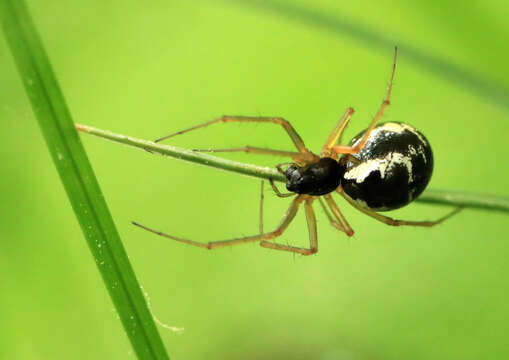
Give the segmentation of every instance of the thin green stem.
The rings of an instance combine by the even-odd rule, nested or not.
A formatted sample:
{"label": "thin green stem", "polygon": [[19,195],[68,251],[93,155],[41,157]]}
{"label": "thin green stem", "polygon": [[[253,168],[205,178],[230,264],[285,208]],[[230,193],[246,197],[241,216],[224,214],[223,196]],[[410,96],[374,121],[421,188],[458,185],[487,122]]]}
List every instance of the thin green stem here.
{"label": "thin green stem", "polygon": [[466,208],[473,208],[506,212],[509,212],[509,197],[499,195],[467,192],[452,190],[434,189],[430,189],[418,198],[417,201],[434,204],[455,205],[462,206]]}
{"label": "thin green stem", "polygon": [[[76,123],[76,127],[79,131],[151,152],[175,158],[238,173],[249,176],[264,179],[271,179],[275,181],[286,182],[285,176],[273,168],[262,167],[221,158],[173,146],[157,143],[107,131]],[[451,191],[428,189],[416,201],[426,203],[482,209],[496,211],[509,212],[509,197],[498,195],[491,195],[458,191]]]}
{"label": "thin green stem", "polygon": [[0,0],[0,20],[31,104],[59,175],[93,256],[95,262],[102,276],[126,332],[139,359],[169,359],[167,354],[117,231],[86,154],[74,126],[70,113],[36,29],[23,0]]}
{"label": "thin green stem", "polygon": [[279,173],[276,169],[267,167],[262,167],[250,164],[243,163],[221,158],[198,152],[173,146],[156,143],[152,141],[144,140],[104,130],[99,129],[84,125],[76,124],[77,130],[120,143],[131,146],[151,152],[172,157],[178,159],[196,163],[242,174],[249,176],[265,179],[271,179],[282,182],[286,181],[284,175]]}

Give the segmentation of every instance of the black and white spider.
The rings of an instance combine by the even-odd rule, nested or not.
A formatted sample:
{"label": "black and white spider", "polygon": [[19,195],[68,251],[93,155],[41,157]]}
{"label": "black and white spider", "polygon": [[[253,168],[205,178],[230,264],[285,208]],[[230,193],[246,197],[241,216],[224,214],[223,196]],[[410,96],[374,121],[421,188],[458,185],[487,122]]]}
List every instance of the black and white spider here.
{"label": "black and white spider", "polygon": [[[354,233],[330,193],[336,192],[346,199],[351,205],[366,214],[380,221],[393,226],[407,225],[431,227],[452,216],[458,209],[435,221],[411,221],[397,220],[383,215],[378,212],[396,209],[406,205],[417,198],[426,187],[431,177],[433,168],[433,157],[431,147],[424,135],[408,124],[395,122],[388,122],[377,125],[389,104],[396,65],[397,48],[395,48],[393,65],[386,96],[368,128],[353,138],[348,145],[339,145],[340,139],[354,112],[353,108],[348,108],[325,142],[319,156],[307,149],[302,139],[288,121],[282,118],[268,117],[225,116],[178,132],[156,140],[161,141],[173,136],[217,123],[226,122],[245,122],[270,123],[281,125],[288,134],[296,148],[296,152],[282,151],[248,146],[242,148],[199,150],[195,151],[237,151],[289,157],[294,162],[277,165],[277,169],[286,176],[287,181],[286,186],[290,193],[282,194],[271,179],[271,186],[279,197],[295,196],[280,224],[273,231],[256,235],[227,240],[204,243],[177,237],[160,232],[134,222],[133,224],[156,234],[191,245],[207,249],[213,249],[251,242],[259,242],[262,247],[308,255],[316,253],[318,249],[316,219],[312,205],[315,200],[319,201],[332,225],[350,236]],[[304,204],[309,233],[310,248],[302,248],[268,241],[281,235],[288,227],[302,204]]]}

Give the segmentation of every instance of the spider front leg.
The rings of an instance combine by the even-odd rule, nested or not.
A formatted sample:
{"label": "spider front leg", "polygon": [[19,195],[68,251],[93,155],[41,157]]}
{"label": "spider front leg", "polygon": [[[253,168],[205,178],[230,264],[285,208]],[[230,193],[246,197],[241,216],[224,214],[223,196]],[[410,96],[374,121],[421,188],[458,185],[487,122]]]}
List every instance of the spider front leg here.
{"label": "spider front leg", "polygon": [[390,217],[382,215],[374,211],[366,209],[360,206],[352,199],[346,194],[338,189],[338,193],[342,196],[354,207],[365,214],[381,222],[391,226],[412,226],[431,227],[441,223],[461,211],[462,207],[455,208],[454,210],[442,217],[436,220],[432,221],[410,221],[404,220],[394,219]]}
{"label": "spider front leg", "polygon": [[[312,206],[313,198],[307,196],[306,200],[305,205],[306,218],[308,227],[310,246],[309,248],[303,248],[286,245],[270,242],[265,240],[260,243],[260,246],[276,250],[286,251],[290,252],[297,253],[304,255],[310,255],[314,254],[318,251],[317,236],[317,231],[316,218]],[[307,195],[300,195],[296,200],[300,198]]]}
{"label": "spider front leg", "polygon": [[269,233],[227,240],[204,243],[177,237],[152,229],[138,223],[132,222],[135,225],[143,229],[156,234],[179,242],[198,247],[208,249],[214,249],[247,243],[273,239],[281,235],[286,229],[294,218],[302,201],[304,200],[305,195],[301,195],[294,199],[284,216],[279,226],[273,231]]}
{"label": "spider front leg", "polygon": [[193,151],[198,152],[241,152],[275,156],[289,157],[296,162],[300,163],[304,163],[312,159],[312,154],[279,150],[271,149],[249,146],[234,148],[212,149],[192,149]]}
{"label": "spider front leg", "polygon": [[354,146],[337,145],[333,146],[333,151],[337,154],[356,154],[363,148],[367,141],[371,133],[375,127],[377,123],[382,117],[385,111],[390,104],[390,99],[395,71],[396,67],[397,53],[397,48],[395,46],[394,59],[391,76],[389,82],[386,95],[382,103],[368,128],[364,133],[360,140],[355,143]]}
{"label": "spider front leg", "polygon": [[[287,133],[297,149],[299,153],[301,153],[304,158],[314,159],[315,157],[306,147],[301,137],[287,120],[279,117],[262,117],[236,116],[225,115],[220,118],[216,119],[200,124],[194,126],[160,138],[155,140],[155,142],[159,142],[174,136],[179,135],[194,130],[214,124],[223,122],[237,122],[266,123],[270,123],[282,126]],[[252,150],[261,148],[246,147],[238,150],[232,149],[223,149],[223,151],[245,151],[250,148],[252,152],[256,152]],[[278,150],[271,151],[268,149],[263,149],[264,153],[271,152],[275,155],[281,155],[277,154]]]}

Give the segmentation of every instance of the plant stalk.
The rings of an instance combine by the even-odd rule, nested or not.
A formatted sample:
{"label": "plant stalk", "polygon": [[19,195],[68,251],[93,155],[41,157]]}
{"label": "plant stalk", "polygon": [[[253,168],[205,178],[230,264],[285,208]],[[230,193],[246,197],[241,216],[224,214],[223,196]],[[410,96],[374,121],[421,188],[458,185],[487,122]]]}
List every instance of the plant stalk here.
{"label": "plant stalk", "polygon": [[[144,140],[76,123],[76,127],[79,131],[116,142],[135,147],[149,152],[167,156],[241,174],[262,179],[271,179],[275,181],[282,182],[286,181],[285,176],[273,168],[258,166],[225,159],[194,151],[173,146],[156,143],[152,141]],[[494,211],[509,212],[509,197],[500,195],[475,193],[460,191],[454,191],[434,189],[427,189],[416,201],[426,203],[459,207],[481,209]]]}

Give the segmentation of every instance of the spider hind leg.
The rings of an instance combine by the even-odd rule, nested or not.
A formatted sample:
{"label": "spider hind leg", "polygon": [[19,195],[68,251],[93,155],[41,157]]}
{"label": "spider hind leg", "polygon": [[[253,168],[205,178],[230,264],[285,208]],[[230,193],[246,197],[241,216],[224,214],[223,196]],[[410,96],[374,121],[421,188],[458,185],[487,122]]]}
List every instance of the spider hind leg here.
{"label": "spider hind leg", "polygon": [[379,108],[371,123],[368,128],[364,133],[360,140],[353,146],[337,145],[333,146],[333,151],[337,154],[357,154],[364,146],[368,140],[371,133],[377,124],[384,114],[386,109],[390,104],[390,100],[395,72],[396,67],[397,53],[397,47],[395,47],[394,58],[391,75],[387,89],[386,95]]}
{"label": "spider hind leg", "polygon": [[359,206],[356,202],[343,192],[337,191],[342,196],[354,207],[358,210],[371,217],[381,222],[391,226],[411,226],[432,227],[441,223],[455,215],[461,211],[464,207],[458,207],[453,210],[452,211],[436,220],[427,221],[415,221],[395,219],[381,214],[371,210],[369,210]]}

